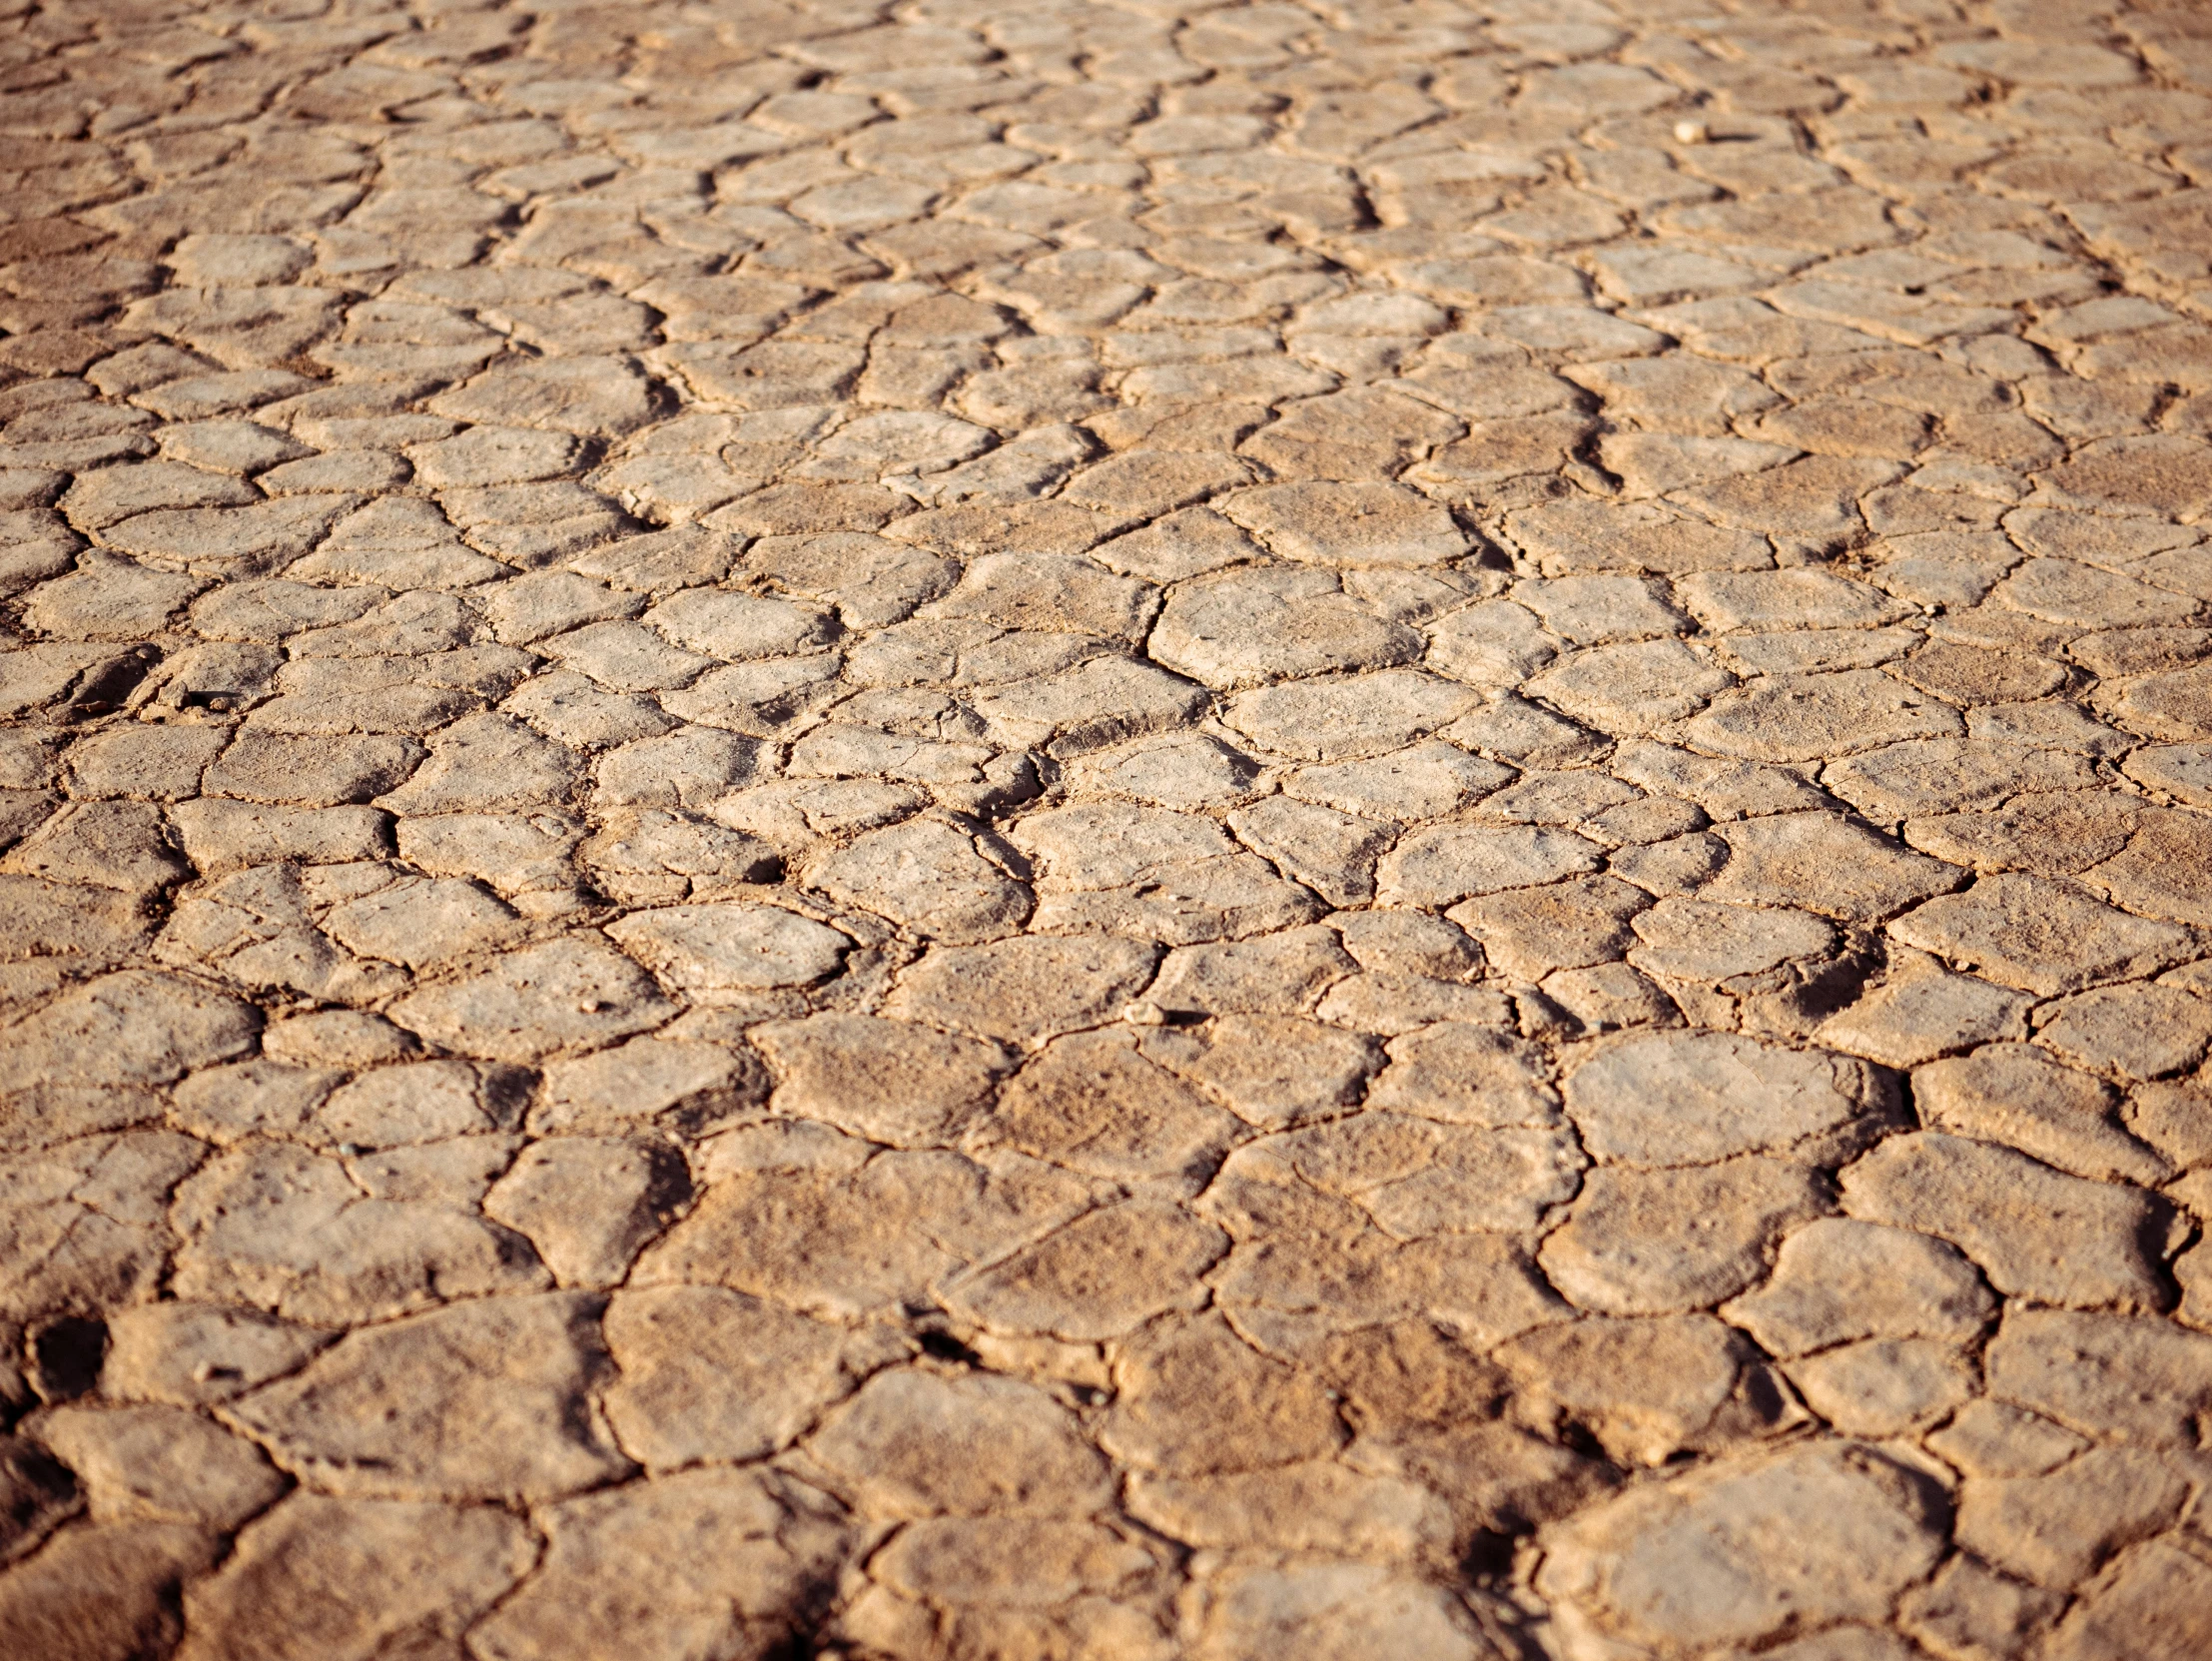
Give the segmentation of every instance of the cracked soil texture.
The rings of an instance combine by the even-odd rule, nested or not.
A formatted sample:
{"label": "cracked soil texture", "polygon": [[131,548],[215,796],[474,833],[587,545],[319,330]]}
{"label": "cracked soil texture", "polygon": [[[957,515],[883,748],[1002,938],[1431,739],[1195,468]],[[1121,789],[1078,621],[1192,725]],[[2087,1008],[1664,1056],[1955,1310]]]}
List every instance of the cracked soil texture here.
{"label": "cracked soil texture", "polygon": [[2181,0],[0,0],[0,1654],[59,1661],[2203,1661],[2212,1634],[2212,9]]}

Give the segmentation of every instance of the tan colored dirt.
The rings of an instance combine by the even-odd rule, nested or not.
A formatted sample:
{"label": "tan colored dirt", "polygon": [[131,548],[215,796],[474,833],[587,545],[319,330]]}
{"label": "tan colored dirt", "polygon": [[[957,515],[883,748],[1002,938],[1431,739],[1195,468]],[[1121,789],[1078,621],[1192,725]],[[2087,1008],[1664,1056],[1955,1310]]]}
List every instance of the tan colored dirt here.
{"label": "tan colored dirt", "polygon": [[2212,12],[2192,0],[0,0],[0,1655],[59,1661],[2203,1661],[2212,1626]]}

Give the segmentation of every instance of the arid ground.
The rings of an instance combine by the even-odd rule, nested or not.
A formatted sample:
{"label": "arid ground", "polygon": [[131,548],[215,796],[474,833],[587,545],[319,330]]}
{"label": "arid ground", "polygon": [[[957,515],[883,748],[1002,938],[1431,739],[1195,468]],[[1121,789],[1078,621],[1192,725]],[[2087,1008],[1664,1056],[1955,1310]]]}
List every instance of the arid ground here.
{"label": "arid ground", "polygon": [[2212,1634],[2212,9],[2200,0],[0,0],[0,1655],[61,1661],[2204,1661]]}

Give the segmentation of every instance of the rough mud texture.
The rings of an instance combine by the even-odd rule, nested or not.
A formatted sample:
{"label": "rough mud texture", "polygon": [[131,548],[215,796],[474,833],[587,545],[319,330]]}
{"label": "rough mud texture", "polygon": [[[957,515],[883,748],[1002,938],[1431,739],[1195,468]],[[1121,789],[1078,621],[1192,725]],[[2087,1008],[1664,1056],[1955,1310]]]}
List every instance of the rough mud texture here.
{"label": "rough mud texture", "polygon": [[0,1652],[29,1661],[2192,1661],[2212,1649],[2212,15],[2193,0],[1255,0],[0,2]]}

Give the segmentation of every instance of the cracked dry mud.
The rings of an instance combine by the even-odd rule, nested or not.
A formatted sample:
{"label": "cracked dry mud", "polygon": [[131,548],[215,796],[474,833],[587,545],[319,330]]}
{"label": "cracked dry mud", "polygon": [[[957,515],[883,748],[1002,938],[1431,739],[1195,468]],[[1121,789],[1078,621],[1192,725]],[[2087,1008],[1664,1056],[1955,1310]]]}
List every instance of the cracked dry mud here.
{"label": "cracked dry mud", "polygon": [[2212,14],[2191,0],[698,1],[0,0],[0,1652],[29,1661],[2198,1661],[2212,1646]]}

